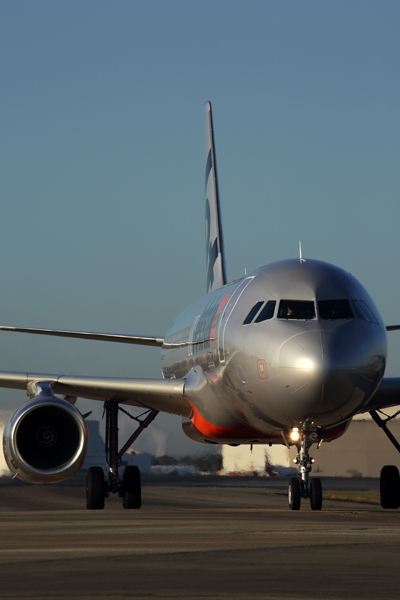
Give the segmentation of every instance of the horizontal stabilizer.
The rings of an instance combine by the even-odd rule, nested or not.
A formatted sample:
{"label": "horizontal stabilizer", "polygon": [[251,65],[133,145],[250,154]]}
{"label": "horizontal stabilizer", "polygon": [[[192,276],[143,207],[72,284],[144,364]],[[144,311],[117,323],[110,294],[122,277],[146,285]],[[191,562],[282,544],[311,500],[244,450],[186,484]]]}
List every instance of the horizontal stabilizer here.
{"label": "horizontal stabilizer", "polygon": [[47,329],[25,328],[5,326],[0,326],[0,330],[41,335],[76,338],[91,340],[115,342],[151,346],[162,347],[164,339],[158,337],[138,336],[126,334],[120,334],[100,333],[88,332],[70,331]]}

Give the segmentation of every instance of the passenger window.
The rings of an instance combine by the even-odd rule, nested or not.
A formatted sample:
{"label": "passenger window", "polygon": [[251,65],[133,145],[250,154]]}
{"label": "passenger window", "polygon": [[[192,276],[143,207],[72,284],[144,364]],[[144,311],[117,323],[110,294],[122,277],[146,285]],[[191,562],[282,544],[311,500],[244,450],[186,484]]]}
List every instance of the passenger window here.
{"label": "passenger window", "polygon": [[281,300],[278,314],[278,318],[285,319],[305,320],[309,320],[315,318],[315,309],[314,302],[312,301],[285,300]]}
{"label": "passenger window", "polygon": [[356,315],[361,319],[365,321],[370,323],[372,322],[368,315],[364,309],[361,305],[358,300],[352,300],[352,302]]}
{"label": "passenger window", "polygon": [[320,319],[326,320],[349,319],[354,318],[353,312],[352,312],[349,301],[346,299],[341,299],[339,300],[330,300],[318,301],[318,307],[319,315]]}
{"label": "passenger window", "polygon": [[260,309],[261,307],[264,303],[264,301],[260,301],[256,303],[250,311],[247,316],[243,323],[245,325],[250,323],[254,320],[253,319]]}
{"label": "passenger window", "polygon": [[258,316],[255,321],[255,323],[259,323],[269,319],[273,319],[276,303],[276,301],[268,301]]}
{"label": "passenger window", "polygon": [[360,304],[364,310],[370,318],[373,323],[378,324],[378,321],[371,310],[368,306],[364,301],[360,300]]}

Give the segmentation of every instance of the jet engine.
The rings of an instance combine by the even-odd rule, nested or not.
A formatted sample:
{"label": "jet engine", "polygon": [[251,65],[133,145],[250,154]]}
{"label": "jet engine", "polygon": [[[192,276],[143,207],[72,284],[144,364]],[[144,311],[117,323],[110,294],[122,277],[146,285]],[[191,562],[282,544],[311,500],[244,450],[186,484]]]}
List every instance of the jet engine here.
{"label": "jet engine", "polygon": [[88,434],[84,418],[74,406],[65,400],[54,397],[51,393],[40,393],[38,397],[29,400],[16,410],[7,422],[3,436],[3,449],[6,462],[13,474],[25,481],[32,483],[54,483],[67,479],[76,473],[82,465],[86,457],[88,441]]}

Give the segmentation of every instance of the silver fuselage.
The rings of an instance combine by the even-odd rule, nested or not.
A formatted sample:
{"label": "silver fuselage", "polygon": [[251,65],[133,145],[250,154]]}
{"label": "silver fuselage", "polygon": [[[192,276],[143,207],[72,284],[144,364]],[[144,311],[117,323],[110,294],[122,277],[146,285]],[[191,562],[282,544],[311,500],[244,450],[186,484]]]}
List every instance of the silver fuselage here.
{"label": "silver fuselage", "polygon": [[[186,396],[193,406],[193,416],[186,432],[196,439],[207,441],[271,441],[282,442],[278,432],[308,424],[313,427],[331,428],[345,422],[362,410],[378,388],[385,370],[387,350],[386,330],[377,308],[369,294],[354,276],[335,266],[315,260],[302,261],[298,259],[276,262],[259,269],[240,280],[218,289],[191,305],[179,315],[167,333],[162,351],[162,369],[164,378],[186,378]],[[311,301],[316,310],[312,318],[279,318],[279,308],[281,301]],[[353,312],[353,318],[322,319],[317,302],[348,299]],[[273,316],[261,322],[243,323],[252,307],[267,301],[276,301]],[[375,317],[371,322],[357,316],[352,304],[354,300],[365,303]]]}

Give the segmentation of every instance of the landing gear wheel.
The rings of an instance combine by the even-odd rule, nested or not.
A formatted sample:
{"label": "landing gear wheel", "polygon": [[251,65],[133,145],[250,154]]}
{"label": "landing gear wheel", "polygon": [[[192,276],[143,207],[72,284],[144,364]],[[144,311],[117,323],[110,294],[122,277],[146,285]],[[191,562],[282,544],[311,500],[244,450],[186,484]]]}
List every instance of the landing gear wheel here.
{"label": "landing gear wheel", "polygon": [[288,490],[288,496],[289,508],[292,510],[299,510],[301,502],[300,487],[300,483],[298,478],[294,477],[290,479]]}
{"label": "landing gear wheel", "polygon": [[86,489],[86,503],[87,509],[96,510],[104,509],[105,488],[104,483],[104,473],[102,467],[90,467],[87,472]]}
{"label": "landing gear wheel", "polygon": [[380,478],[380,495],[382,508],[387,509],[398,509],[400,506],[400,479],[398,467],[391,465],[387,465],[382,468]]}
{"label": "landing gear wheel", "polygon": [[124,471],[122,483],[123,508],[128,509],[139,509],[141,506],[141,484],[140,471],[137,466],[127,466]]}
{"label": "landing gear wheel", "polygon": [[320,478],[312,478],[310,485],[310,502],[312,510],[321,510],[322,506],[322,486]]}

